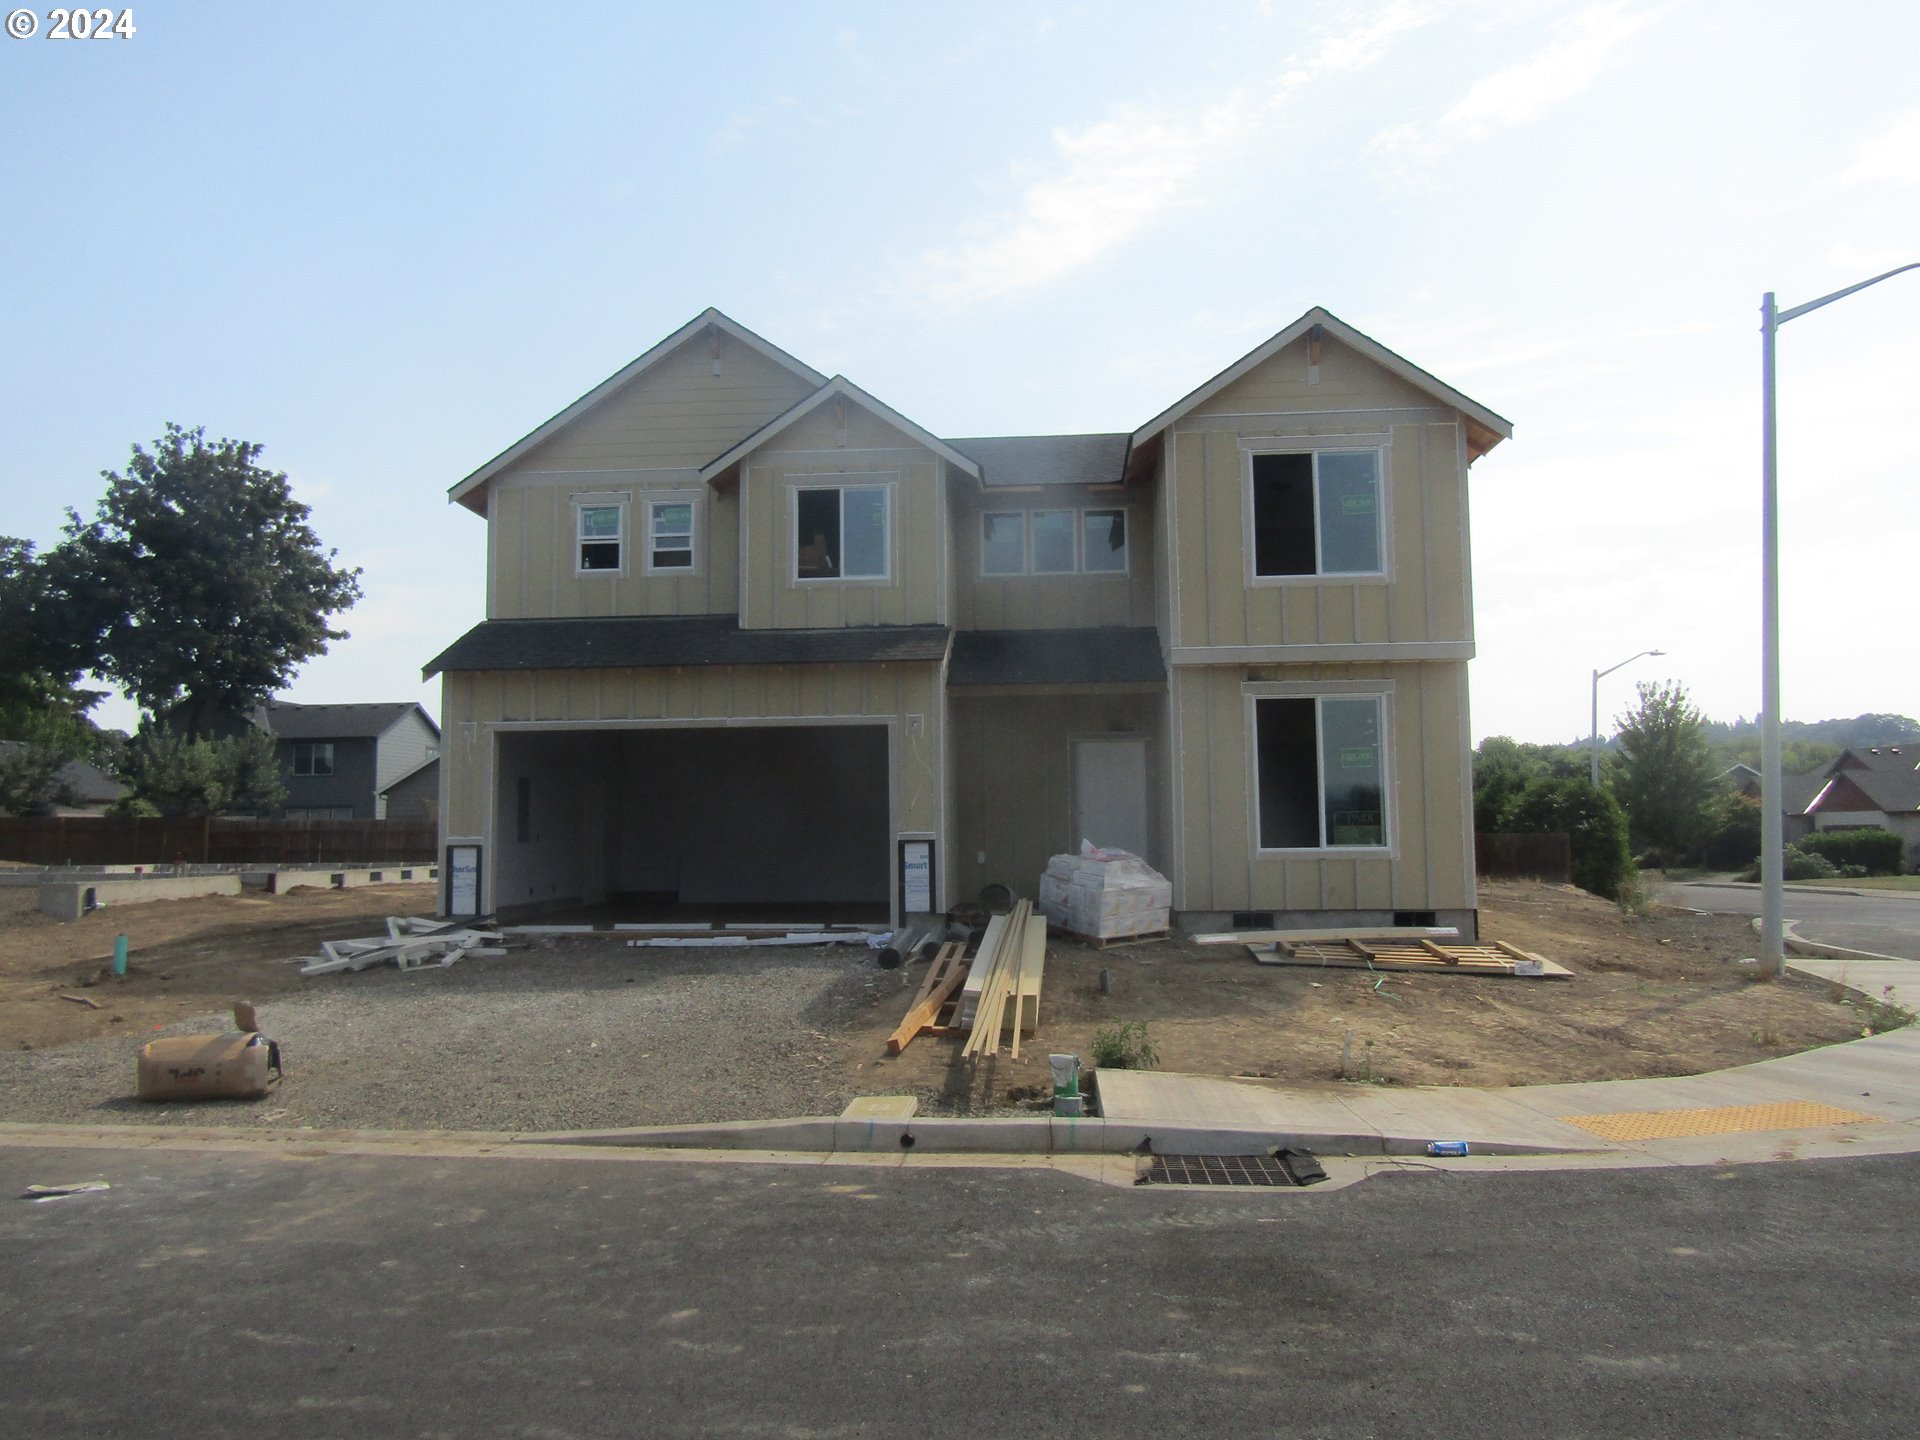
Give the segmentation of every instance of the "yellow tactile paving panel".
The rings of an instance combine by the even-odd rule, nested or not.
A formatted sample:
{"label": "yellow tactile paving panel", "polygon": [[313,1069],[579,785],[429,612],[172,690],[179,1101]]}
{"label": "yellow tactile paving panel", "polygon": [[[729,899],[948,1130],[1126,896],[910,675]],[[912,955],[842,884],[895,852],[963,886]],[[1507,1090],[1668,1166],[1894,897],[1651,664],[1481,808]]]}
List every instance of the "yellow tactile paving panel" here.
{"label": "yellow tactile paving panel", "polygon": [[1793,1101],[1754,1105],[1656,1111],[1622,1112],[1594,1115],[1561,1117],[1564,1121],[1612,1141],[1638,1141],[1840,1125],[1883,1123],[1883,1118],[1815,1102]]}

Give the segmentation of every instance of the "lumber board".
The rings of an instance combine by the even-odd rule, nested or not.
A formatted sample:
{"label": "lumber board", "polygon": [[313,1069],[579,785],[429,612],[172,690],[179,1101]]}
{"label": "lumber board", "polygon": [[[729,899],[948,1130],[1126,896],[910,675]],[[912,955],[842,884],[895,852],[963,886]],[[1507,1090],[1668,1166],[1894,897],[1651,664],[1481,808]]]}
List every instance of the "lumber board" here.
{"label": "lumber board", "polygon": [[[1011,982],[1016,970],[1026,921],[1031,913],[1030,901],[1020,900],[1005,917],[994,936],[998,943],[981,986],[968,1040],[962,1054],[975,1057],[997,1051]],[[987,948],[983,937],[982,955],[974,961],[978,969]],[[994,928],[990,923],[989,934],[994,934]]]}
{"label": "lumber board", "polygon": [[1512,959],[1492,954],[1461,954],[1450,963],[1411,949],[1376,952],[1371,960],[1352,953],[1321,946],[1297,946],[1290,955],[1277,947],[1248,947],[1256,961],[1265,965],[1292,965],[1319,968],[1419,972],[1438,974],[1471,974],[1510,978],[1572,979],[1574,972],[1540,956],[1544,971],[1541,977],[1516,977]]}
{"label": "lumber board", "polygon": [[959,1019],[961,1024],[970,1024],[978,1012],[981,995],[997,957],[1009,917],[1001,913],[990,918],[980,941],[971,970],[963,988]]}
{"label": "lumber board", "polygon": [[922,1030],[931,1026],[939,1011],[965,977],[966,972],[962,964],[950,965],[938,985],[918,998],[909,1009],[906,1016],[886,1042],[887,1054],[899,1055]]}
{"label": "lumber board", "polygon": [[1318,943],[1350,939],[1369,940],[1416,940],[1422,938],[1438,941],[1460,938],[1458,927],[1389,927],[1243,931],[1194,935],[1191,940],[1200,944],[1244,944],[1285,942],[1296,943]]}

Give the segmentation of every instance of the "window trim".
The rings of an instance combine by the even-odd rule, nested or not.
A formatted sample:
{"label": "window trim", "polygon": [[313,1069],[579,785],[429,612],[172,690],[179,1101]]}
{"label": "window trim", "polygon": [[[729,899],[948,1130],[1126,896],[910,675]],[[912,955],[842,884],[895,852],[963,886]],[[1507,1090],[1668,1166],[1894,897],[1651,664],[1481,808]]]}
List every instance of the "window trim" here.
{"label": "window trim", "polygon": [[[1398,859],[1399,829],[1396,804],[1394,682],[1387,680],[1344,682],[1248,682],[1242,685],[1247,783],[1247,817],[1250,854],[1256,860]],[[1266,847],[1260,843],[1258,701],[1269,699],[1314,699],[1315,706],[1317,814],[1323,837],[1325,832],[1325,777],[1322,769],[1324,736],[1321,702],[1328,699],[1375,699],[1380,708],[1382,815],[1386,842],[1377,846]]]}
{"label": "window trim", "polygon": [[[336,773],[336,760],[334,743],[329,741],[292,742],[292,774],[297,778],[333,778]],[[326,770],[313,768],[321,750],[325,752]],[[303,750],[306,754],[307,769],[301,770],[301,764]]]}
{"label": "window trim", "polygon": [[[982,578],[991,579],[1014,578],[1028,573],[1031,561],[1031,528],[1028,511],[1024,510],[982,510],[980,514],[979,573]],[[987,525],[990,518],[1015,517],[1020,521],[1021,535],[1021,549],[1018,569],[1004,571],[987,570]]]}
{"label": "window trim", "polygon": [[[688,489],[644,491],[642,501],[645,539],[642,549],[642,573],[648,576],[679,577],[698,577],[703,571],[702,558],[705,524],[703,491]],[[682,567],[656,565],[655,556],[659,548],[655,526],[655,507],[673,504],[686,504],[691,507],[687,548],[690,552],[690,565]]]}
{"label": "window trim", "polygon": [[[1241,437],[1242,470],[1243,565],[1247,586],[1376,585],[1392,583],[1394,567],[1392,515],[1391,439],[1385,434]],[[1315,573],[1295,575],[1264,575],[1257,572],[1254,485],[1255,458],[1259,456],[1305,454],[1313,458],[1310,490],[1314,513]],[[1379,505],[1377,532],[1379,538],[1381,569],[1369,572],[1323,573],[1319,465],[1320,453],[1369,453],[1377,455]]]}
{"label": "window trim", "polygon": [[[570,495],[573,517],[571,536],[573,573],[578,578],[601,577],[624,577],[629,573],[632,535],[630,508],[632,497],[631,492],[581,492]],[[619,562],[615,567],[589,569],[582,565],[582,546],[589,541],[583,534],[584,512],[589,509],[613,508],[618,512],[619,530],[617,541],[619,548]],[[606,537],[594,537],[597,543],[604,543]]]}
{"label": "window trim", "polygon": [[[897,472],[834,472],[818,474],[795,474],[787,476],[789,548],[789,584],[796,587],[824,585],[873,586],[882,587],[895,585],[896,505]],[[844,562],[844,492],[851,490],[879,490],[882,494],[885,529],[883,545],[884,571],[879,575],[802,576],[799,572],[799,493],[806,490],[833,490],[839,492],[842,553]]]}

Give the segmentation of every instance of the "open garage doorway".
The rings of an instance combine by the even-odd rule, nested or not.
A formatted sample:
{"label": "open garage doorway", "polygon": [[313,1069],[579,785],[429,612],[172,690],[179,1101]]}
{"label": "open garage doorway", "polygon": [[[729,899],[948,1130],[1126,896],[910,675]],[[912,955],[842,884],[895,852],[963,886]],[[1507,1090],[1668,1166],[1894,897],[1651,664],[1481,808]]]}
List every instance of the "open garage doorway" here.
{"label": "open garage doorway", "polygon": [[496,905],[503,917],[578,918],[596,923],[800,921],[885,924],[892,913],[890,735],[884,724],[722,726],[506,730],[498,734],[495,805]]}

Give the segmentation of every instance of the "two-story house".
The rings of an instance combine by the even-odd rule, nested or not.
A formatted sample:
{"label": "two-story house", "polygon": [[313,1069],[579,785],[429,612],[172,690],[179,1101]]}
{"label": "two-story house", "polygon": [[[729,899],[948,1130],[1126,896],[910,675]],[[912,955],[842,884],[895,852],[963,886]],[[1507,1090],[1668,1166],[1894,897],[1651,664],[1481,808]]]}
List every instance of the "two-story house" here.
{"label": "two-story house", "polygon": [[[440,744],[440,730],[420,705],[411,702],[311,704],[275,700],[255,708],[250,722],[273,735],[286,793],[283,818],[310,820],[368,820],[389,818],[388,791],[434,759]],[[430,812],[421,807],[404,818],[425,818]]]}
{"label": "two-story house", "polygon": [[827,377],[710,309],[452,488],[452,499],[488,519],[487,618],[426,667],[445,676],[441,816],[450,914],[598,906],[649,918],[753,905],[782,918],[892,918],[945,909],[993,881],[1032,895],[1048,857],[1088,840],[1138,851],[1171,878],[1182,924],[1475,923],[1466,667],[1473,645],[1467,514],[1468,465],[1512,432],[1507,421],[1317,308],[1132,433],[941,439],[842,377]]}

